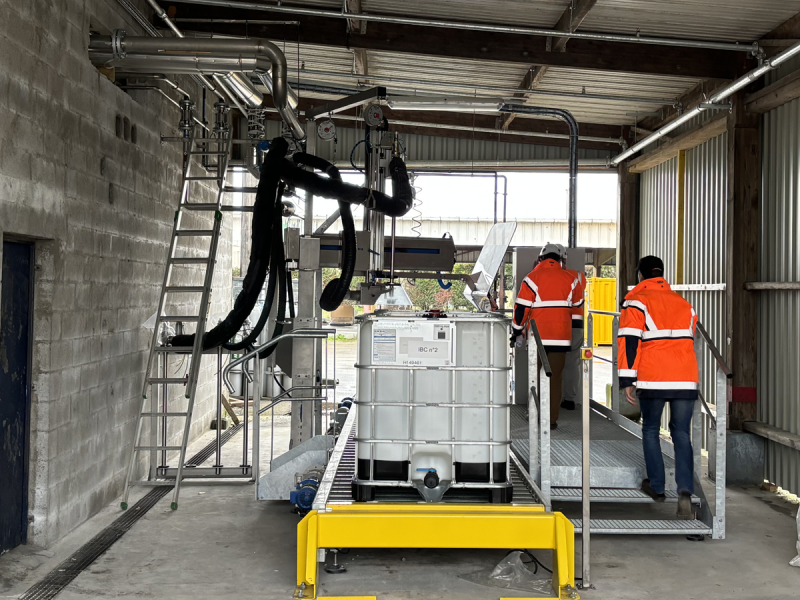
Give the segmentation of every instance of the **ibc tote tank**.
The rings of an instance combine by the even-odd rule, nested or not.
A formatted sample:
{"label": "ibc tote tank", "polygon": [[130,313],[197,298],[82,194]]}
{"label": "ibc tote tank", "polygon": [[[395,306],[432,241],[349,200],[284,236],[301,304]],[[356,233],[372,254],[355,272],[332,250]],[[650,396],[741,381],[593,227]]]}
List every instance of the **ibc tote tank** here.
{"label": "ibc tote tank", "polygon": [[358,419],[356,440],[358,465],[354,486],[354,497],[358,500],[373,500],[379,487],[415,487],[426,501],[438,503],[449,489],[482,490],[486,500],[494,502],[511,502],[512,491],[508,468],[510,379],[508,336],[509,319],[492,313],[431,313],[383,312],[359,317],[357,405]]}

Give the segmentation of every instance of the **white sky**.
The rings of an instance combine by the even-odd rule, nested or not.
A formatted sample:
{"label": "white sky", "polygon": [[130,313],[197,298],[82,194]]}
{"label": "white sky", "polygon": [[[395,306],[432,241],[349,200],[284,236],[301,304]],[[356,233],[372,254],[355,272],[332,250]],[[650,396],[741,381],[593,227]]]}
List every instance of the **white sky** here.
{"label": "white sky", "polygon": [[[418,176],[415,184],[422,218],[447,218],[458,217],[492,219],[494,210],[494,177],[466,175],[461,176],[425,175]],[[511,172],[503,173],[508,179],[507,220],[567,220],[568,175],[564,173],[528,173]],[[617,173],[586,173],[578,175],[578,220],[616,221]],[[315,197],[314,204],[314,216],[327,216],[337,208],[336,202]],[[363,178],[360,174],[344,173],[343,180],[363,185]],[[498,179],[498,220],[502,220],[502,179]],[[361,216],[361,207],[354,209],[354,216]]]}

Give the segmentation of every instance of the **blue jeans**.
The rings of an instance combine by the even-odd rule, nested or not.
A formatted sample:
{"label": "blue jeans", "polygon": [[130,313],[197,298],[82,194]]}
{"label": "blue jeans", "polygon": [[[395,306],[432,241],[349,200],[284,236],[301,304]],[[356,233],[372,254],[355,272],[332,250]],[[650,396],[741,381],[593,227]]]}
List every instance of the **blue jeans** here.
{"label": "blue jeans", "polygon": [[691,442],[691,425],[695,400],[639,399],[642,417],[643,448],[647,473],[652,489],[657,493],[665,493],[665,472],[660,443],[660,423],[665,402],[670,402],[670,417],[669,426],[675,454],[677,491],[693,494],[693,452]]}

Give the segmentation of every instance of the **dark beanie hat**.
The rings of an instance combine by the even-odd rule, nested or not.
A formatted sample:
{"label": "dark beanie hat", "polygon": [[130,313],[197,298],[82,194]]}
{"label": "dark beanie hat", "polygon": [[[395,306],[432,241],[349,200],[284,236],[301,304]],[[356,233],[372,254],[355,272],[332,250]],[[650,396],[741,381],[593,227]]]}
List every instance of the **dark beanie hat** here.
{"label": "dark beanie hat", "polygon": [[659,277],[663,277],[664,273],[664,268],[663,261],[659,258],[655,256],[648,256],[641,258],[638,264],[638,270],[642,275],[644,279],[647,279]]}

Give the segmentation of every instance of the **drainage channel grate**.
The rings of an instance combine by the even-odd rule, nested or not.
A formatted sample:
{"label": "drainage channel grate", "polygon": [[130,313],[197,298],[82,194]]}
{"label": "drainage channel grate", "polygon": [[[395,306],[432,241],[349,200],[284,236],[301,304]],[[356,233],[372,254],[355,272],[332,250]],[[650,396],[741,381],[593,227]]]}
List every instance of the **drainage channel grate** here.
{"label": "drainage channel grate", "polygon": [[21,596],[19,600],[45,600],[53,598],[110,547],[141,518],[163,497],[171,491],[172,487],[158,487],[147,494],[121,516],[75,552],[46,576],[43,580],[36,584]]}
{"label": "drainage channel grate", "polygon": [[[75,552],[40,581],[19,597],[19,600],[50,600],[58,594],[116,542],[121,537],[161,499],[172,491],[173,486],[160,486],[149,492],[123,514]],[[199,465],[215,454],[217,447],[215,439],[191,458],[187,459],[186,463]],[[220,445],[224,445],[244,426],[240,424],[227,430],[220,438]]]}

